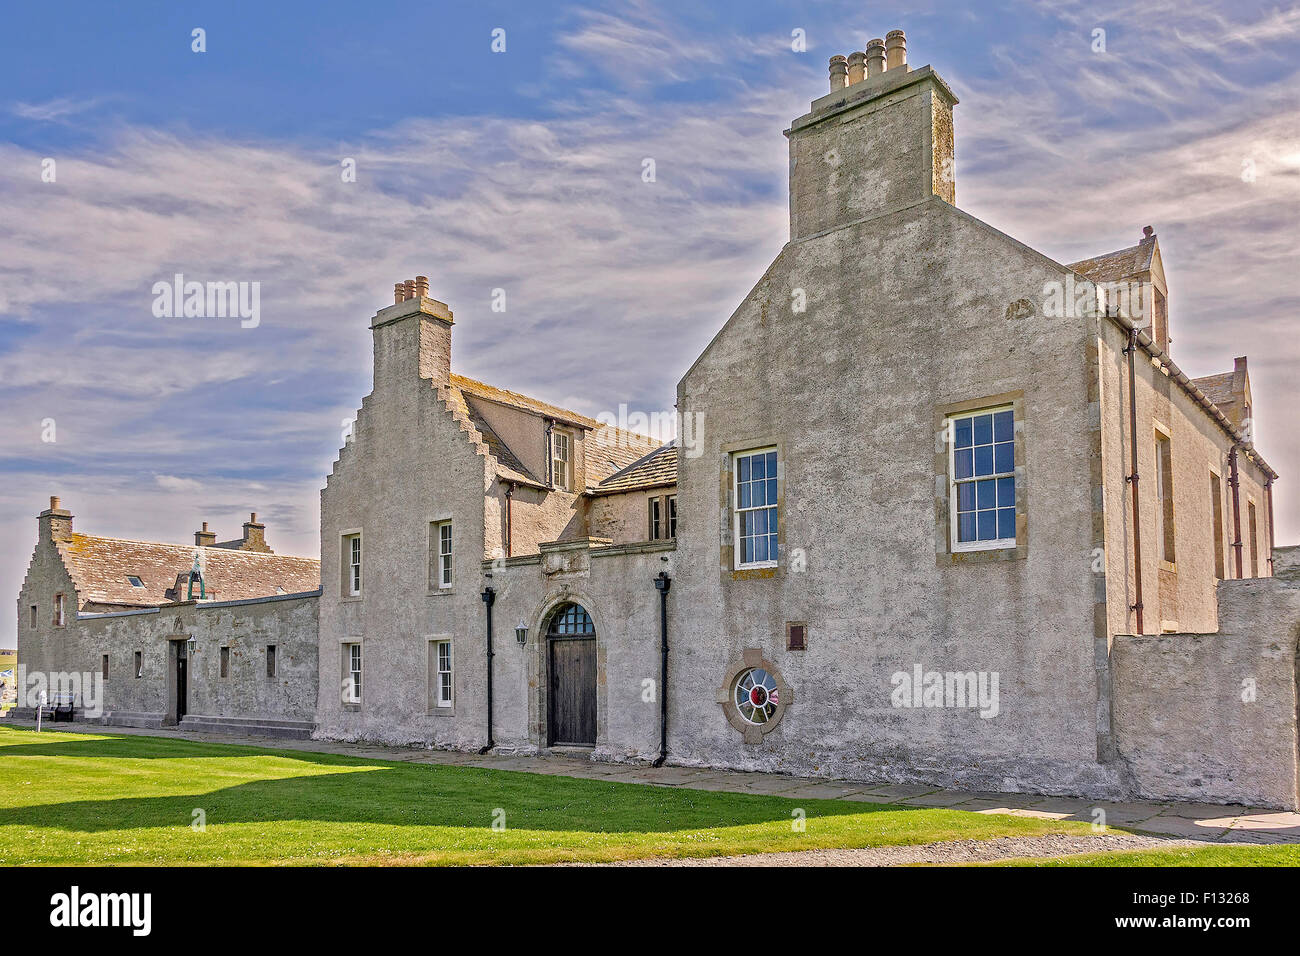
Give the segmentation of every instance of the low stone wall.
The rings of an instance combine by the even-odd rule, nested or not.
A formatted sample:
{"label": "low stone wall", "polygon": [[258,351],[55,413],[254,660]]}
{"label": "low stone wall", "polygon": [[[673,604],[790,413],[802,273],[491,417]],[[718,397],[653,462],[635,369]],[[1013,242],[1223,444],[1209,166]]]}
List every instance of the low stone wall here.
{"label": "low stone wall", "polygon": [[1300,547],[1275,549],[1275,577],[1224,581],[1219,584],[1219,631],[1209,634],[1120,635],[1115,637],[1110,657],[1114,692],[1112,716],[1118,762],[1134,797],[1295,808],[1299,804],[1297,788],[1297,642],[1300,638]]}

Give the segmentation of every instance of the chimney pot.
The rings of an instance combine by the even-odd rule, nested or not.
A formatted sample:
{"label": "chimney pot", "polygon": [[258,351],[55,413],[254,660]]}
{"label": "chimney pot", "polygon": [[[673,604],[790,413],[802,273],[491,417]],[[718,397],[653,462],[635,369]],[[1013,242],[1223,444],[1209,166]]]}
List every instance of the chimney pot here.
{"label": "chimney pot", "polygon": [[404,298],[407,300],[411,299],[415,297],[415,280],[409,279],[404,281]]}
{"label": "chimney pot", "polygon": [[399,282],[394,284],[394,305],[405,300],[405,292],[403,283]]}
{"label": "chimney pot", "polygon": [[906,67],[907,62],[906,38],[903,30],[894,30],[888,32],[886,36],[886,69],[891,70],[901,67]]}
{"label": "chimney pot", "polygon": [[1150,238],[1154,233],[1153,226],[1147,225],[1142,230],[1144,238]]}
{"label": "chimney pot", "polygon": [[847,83],[847,59],[842,55],[835,55],[830,58],[829,65],[830,89],[832,93],[844,88]]}
{"label": "chimney pot", "polygon": [[428,296],[429,287],[428,278],[424,276],[416,276],[415,281],[416,295],[423,298]]}
{"label": "chimney pot", "polygon": [[859,83],[864,79],[865,73],[865,53],[858,51],[854,51],[847,57],[848,69],[848,84],[851,85]]}
{"label": "chimney pot", "polygon": [[206,533],[209,529],[208,528],[208,522],[204,521],[203,523],[202,521],[202,531]]}
{"label": "chimney pot", "polygon": [[57,496],[50,496],[50,511],[59,510],[60,506],[60,498]]}
{"label": "chimney pot", "polygon": [[876,38],[868,42],[865,55],[866,63],[866,73],[868,78],[876,76],[884,72],[886,68],[886,50],[884,38]]}

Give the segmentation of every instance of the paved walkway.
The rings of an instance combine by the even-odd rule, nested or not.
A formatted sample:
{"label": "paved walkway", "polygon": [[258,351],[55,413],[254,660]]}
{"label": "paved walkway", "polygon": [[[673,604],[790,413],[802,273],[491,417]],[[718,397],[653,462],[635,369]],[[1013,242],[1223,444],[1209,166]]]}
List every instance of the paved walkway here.
{"label": "paved walkway", "polygon": [[[51,731],[155,736],[307,752],[342,754],[370,759],[478,767],[714,791],[759,793],[798,799],[831,799],[921,807],[945,807],[973,812],[1093,822],[1097,808],[1105,812],[1104,824],[1140,833],[1194,840],[1264,844],[1300,843],[1300,813],[1248,807],[1168,802],[1105,802],[1066,797],[950,790],[927,786],[817,779],[776,774],[668,766],[657,768],[641,765],[595,762],[584,757],[561,755],[529,756],[470,753],[312,740],[289,740],[190,732],[47,722],[44,726]],[[34,727],[33,721],[5,720],[0,725]]]}

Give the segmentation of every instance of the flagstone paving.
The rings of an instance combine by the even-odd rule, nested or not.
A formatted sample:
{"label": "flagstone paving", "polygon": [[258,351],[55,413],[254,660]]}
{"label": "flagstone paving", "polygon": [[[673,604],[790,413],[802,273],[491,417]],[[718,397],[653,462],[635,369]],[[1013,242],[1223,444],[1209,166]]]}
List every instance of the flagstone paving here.
{"label": "flagstone paving", "polygon": [[[268,748],[347,755],[366,758],[497,769],[713,791],[759,793],[796,799],[828,799],[925,807],[945,807],[982,813],[1097,822],[1157,836],[1206,841],[1270,844],[1300,843],[1300,813],[1273,809],[1152,801],[1111,802],[1039,795],[960,791],[929,786],[826,779],[670,765],[655,768],[647,765],[600,763],[569,753],[561,755],[479,754],[331,741],[270,739],[259,737],[61,723],[47,726],[51,731],[155,736]],[[33,727],[33,721],[4,720],[5,725]]]}

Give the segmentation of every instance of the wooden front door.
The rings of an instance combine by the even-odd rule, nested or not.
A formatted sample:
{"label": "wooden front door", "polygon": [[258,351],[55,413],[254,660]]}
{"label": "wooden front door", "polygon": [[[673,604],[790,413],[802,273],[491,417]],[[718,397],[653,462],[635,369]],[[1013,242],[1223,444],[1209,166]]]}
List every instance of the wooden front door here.
{"label": "wooden front door", "polygon": [[553,617],[547,633],[549,656],[549,745],[595,746],[597,733],[596,673],[597,655],[595,634],[588,613],[578,605],[565,605]]}

